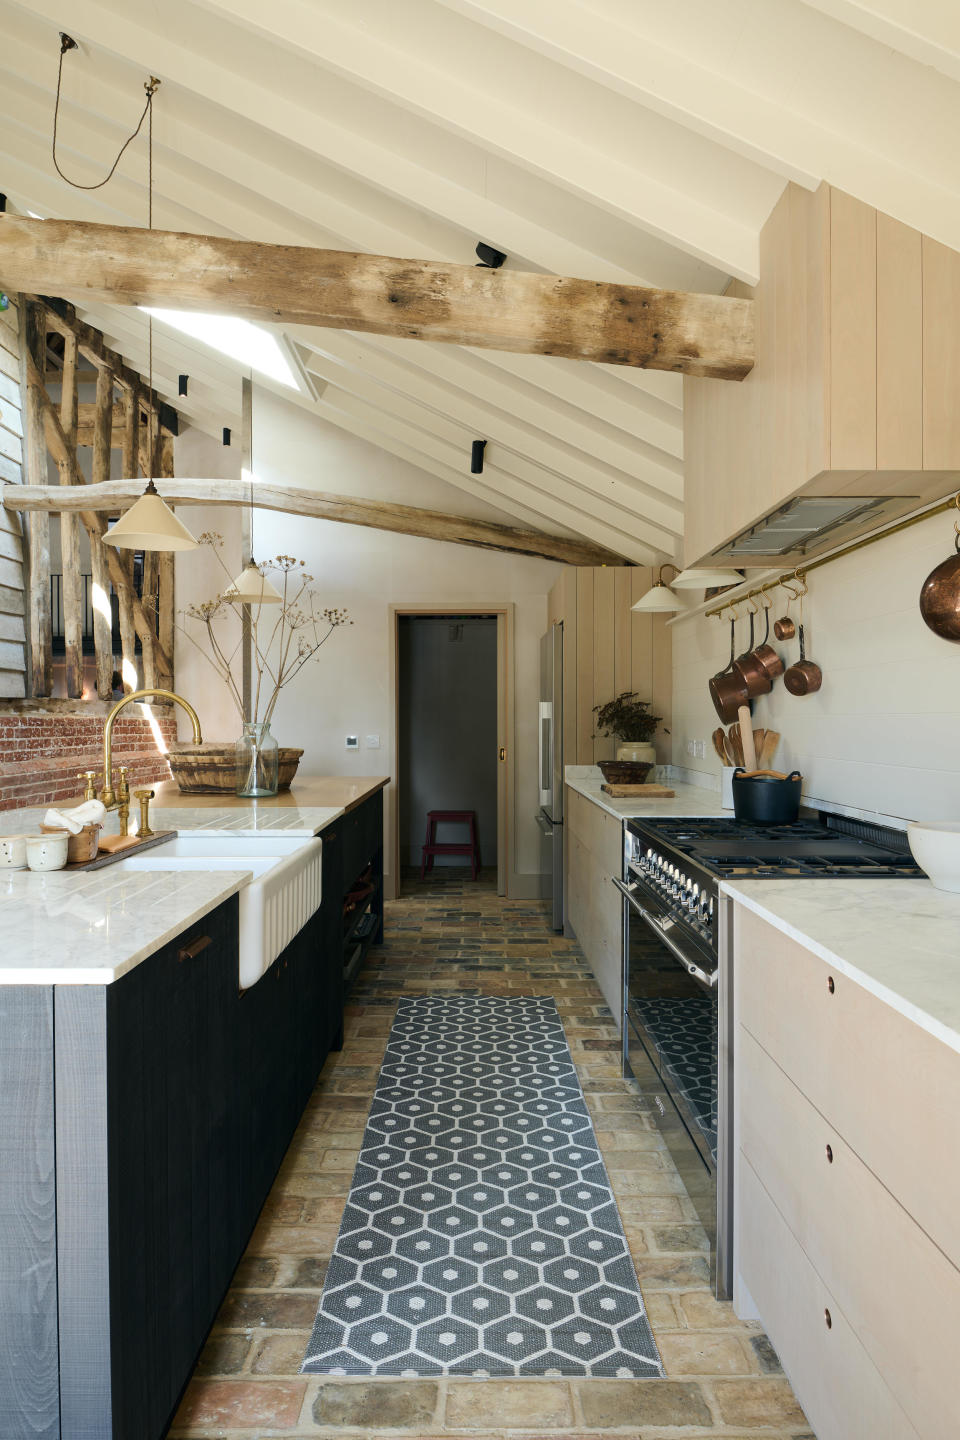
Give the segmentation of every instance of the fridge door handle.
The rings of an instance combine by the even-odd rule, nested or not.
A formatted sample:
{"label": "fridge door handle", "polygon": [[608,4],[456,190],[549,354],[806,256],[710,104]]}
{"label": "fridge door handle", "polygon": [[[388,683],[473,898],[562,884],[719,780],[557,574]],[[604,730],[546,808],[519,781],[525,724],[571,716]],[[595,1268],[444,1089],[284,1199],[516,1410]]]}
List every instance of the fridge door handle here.
{"label": "fridge door handle", "polygon": [[546,836],[552,836],[553,832],[553,823],[546,818],[542,811],[538,811],[535,816],[536,822],[542,833]]}

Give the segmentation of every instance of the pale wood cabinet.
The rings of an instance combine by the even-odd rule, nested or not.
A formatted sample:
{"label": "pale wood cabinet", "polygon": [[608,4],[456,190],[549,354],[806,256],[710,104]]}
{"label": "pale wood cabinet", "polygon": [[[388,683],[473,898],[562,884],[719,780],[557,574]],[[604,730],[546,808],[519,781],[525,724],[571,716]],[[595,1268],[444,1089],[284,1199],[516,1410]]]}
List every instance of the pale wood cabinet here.
{"label": "pale wood cabinet", "polygon": [[614,758],[616,742],[597,735],[593,708],[628,690],[651,702],[653,711],[664,718],[655,740],[660,764],[671,760],[669,736],[672,686],[671,632],[665,627],[669,616],[631,611],[632,604],[649,590],[653,577],[646,567],[567,567],[554,585],[548,598],[548,619],[564,623],[564,764],[588,764]]}
{"label": "pale wood cabinet", "polygon": [[565,854],[567,919],[591,966],[606,1000],[619,1024],[622,1007],[622,949],[621,920],[622,906],[619,893],[611,881],[622,873],[622,822],[567,786],[565,798]]}
{"label": "pale wood cabinet", "polygon": [[[730,541],[797,495],[893,497],[881,516],[854,520],[807,547],[810,556],[959,487],[960,471],[960,257],[958,253],[825,183],[815,193],[789,185],[760,233],[760,281],[754,290],[735,281],[727,293],[754,297],[757,364],[741,384],[684,377],[685,564],[730,556]],[[741,562],[751,566],[803,558],[803,550],[778,557],[772,550]]]}
{"label": "pale wood cabinet", "polygon": [[928,1440],[960,1432],[960,1402],[953,1370],[960,1327],[960,1262],[956,1210],[960,1164],[951,1141],[960,1095],[960,1055],[742,906],[735,917],[737,1174],[737,1269],[777,1349],[819,1440],[915,1436]]}

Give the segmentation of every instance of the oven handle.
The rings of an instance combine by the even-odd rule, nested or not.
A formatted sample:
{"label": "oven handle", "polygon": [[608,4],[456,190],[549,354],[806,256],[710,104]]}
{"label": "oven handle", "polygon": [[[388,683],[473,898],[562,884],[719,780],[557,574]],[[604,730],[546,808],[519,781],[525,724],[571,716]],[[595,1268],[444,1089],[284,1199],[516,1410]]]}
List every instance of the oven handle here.
{"label": "oven handle", "polygon": [[710,988],[716,987],[718,981],[719,969],[711,974],[689,960],[680,947],[669,937],[660,921],[644,908],[639,902],[634,893],[637,887],[637,882],[626,885],[614,877],[613,884],[681,964],[692,975]]}

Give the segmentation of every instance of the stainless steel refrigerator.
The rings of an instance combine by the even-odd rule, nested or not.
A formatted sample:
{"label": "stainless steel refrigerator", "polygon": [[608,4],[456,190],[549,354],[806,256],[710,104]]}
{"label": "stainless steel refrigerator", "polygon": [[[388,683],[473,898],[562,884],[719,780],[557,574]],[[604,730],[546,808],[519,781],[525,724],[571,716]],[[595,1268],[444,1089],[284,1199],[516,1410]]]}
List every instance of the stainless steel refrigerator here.
{"label": "stainless steel refrigerator", "polygon": [[556,622],[540,641],[539,753],[539,807],[536,818],[542,837],[542,869],[546,876],[552,905],[552,929],[559,931],[563,926],[563,624]]}

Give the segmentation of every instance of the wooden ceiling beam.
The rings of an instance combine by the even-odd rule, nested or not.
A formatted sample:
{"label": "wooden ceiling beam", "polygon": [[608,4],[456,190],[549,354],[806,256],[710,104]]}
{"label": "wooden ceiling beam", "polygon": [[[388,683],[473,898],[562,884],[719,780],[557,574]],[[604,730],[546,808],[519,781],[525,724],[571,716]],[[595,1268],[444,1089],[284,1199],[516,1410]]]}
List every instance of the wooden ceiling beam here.
{"label": "wooden ceiling beam", "polygon": [[[354,497],[258,483],[255,488],[255,507],[433,539],[532,556],[578,566],[621,566],[629,564],[623,557],[589,542],[465,518],[425,509]],[[7,486],[2,494],[5,507],[19,512],[114,511],[130,506],[142,495],[142,483],[120,480],[91,485],[58,487],[40,486]],[[208,504],[244,506],[250,504],[249,487],[239,480],[214,478],[190,480],[171,478],[163,482],[163,497],[170,504]]]}
{"label": "wooden ceiling beam", "polygon": [[531,273],[236,240],[71,221],[38,220],[0,214],[0,269],[11,289],[61,293],[114,304],[170,306],[232,314],[260,322],[295,323],[678,372],[708,378],[742,380],[754,363],[752,301],[725,296],[699,295]]}

